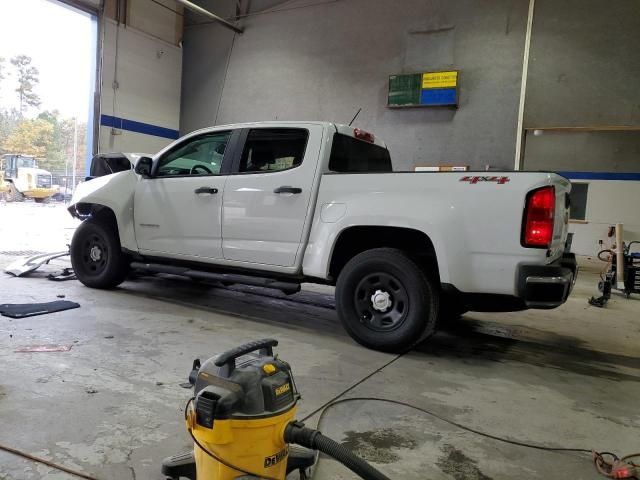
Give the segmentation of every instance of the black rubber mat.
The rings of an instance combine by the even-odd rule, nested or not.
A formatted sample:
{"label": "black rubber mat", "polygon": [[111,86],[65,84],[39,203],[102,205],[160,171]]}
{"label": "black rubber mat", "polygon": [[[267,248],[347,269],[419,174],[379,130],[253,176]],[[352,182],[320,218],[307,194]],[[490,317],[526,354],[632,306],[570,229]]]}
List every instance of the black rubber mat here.
{"label": "black rubber mat", "polygon": [[81,307],[77,303],[65,300],[61,300],[44,303],[18,304],[0,304],[0,314],[7,317],[14,318],[22,318],[67,310]]}

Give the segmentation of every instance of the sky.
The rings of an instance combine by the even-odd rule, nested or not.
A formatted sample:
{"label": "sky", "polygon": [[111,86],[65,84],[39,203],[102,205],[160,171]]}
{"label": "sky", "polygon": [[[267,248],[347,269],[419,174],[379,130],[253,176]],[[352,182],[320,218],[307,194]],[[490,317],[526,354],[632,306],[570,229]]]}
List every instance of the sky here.
{"label": "sky", "polygon": [[92,89],[91,80],[95,52],[92,40],[94,33],[91,19],[88,14],[78,12],[51,0],[21,0],[17,1],[1,0],[2,10],[0,17],[0,57],[4,57],[3,70],[4,80],[0,80],[0,108],[19,108],[18,94],[13,91],[17,87],[16,78],[9,60],[13,55],[24,54],[33,58],[32,65],[40,70],[40,82],[34,90],[40,96],[42,103],[39,109],[29,109],[25,115],[31,117],[36,116],[39,111],[56,109],[60,111],[63,118],[77,117],[83,119],[87,118]]}

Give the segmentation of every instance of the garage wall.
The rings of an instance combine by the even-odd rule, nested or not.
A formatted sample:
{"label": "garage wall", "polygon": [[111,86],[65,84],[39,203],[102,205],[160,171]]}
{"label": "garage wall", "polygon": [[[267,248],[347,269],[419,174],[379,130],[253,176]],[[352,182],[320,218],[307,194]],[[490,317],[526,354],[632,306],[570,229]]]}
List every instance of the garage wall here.
{"label": "garage wall", "polygon": [[[341,0],[304,8],[300,2],[286,2],[282,12],[249,16],[242,21],[246,33],[237,36],[217,25],[190,26],[185,29],[183,83],[190,86],[183,93],[181,129],[183,133],[207,125],[246,121],[285,119],[322,120],[348,123],[358,109],[363,108],[354,125],[375,132],[388,143],[397,169],[410,169],[417,164],[466,164],[482,170],[487,166],[510,168],[513,164],[525,25],[528,5],[527,0],[394,1]],[[460,69],[460,108],[387,109],[386,104],[389,74],[449,68]],[[233,2],[198,2],[223,16],[230,15]],[[260,7],[252,2],[252,11]]]}
{"label": "garage wall", "polygon": [[640,2],[633,0],[618,0],[607,2],[599,0],[536,0],[531,46],[525,119],[525,125],[529,127],[640,124],[640,90],[636,86],[640,75],[640,58],[635,47],[640,41]]}
{"label": "garage wall", "polygon": [[[235,41],[235,36],[233,31],[214,24],[208,23],[201,25],[194,24],[205,20],[201,17],[187,14],[192,23],[185,27],[183,43],[183,55],[182,94],[180,130],[183,135],[199,128],[216,124],[216,117],[222,94],[231,48]],[[224,18],[230,17],[235,11],[235,5],[228,1],[213,1],[209,0],[197,2],[202,7],[215,12]]]}
{"label": "garage wall", "polygon": [[603,128],[619,126],[640,125],[640,91],[637,87],[640,76],[640,56],[634,46],[640,44],[640,3],[635,0],[617,0],[613,2],[602,2],[598,0],[537,0],[533,27],[524,122],[528,129],[558,127],[586,127],[595,131],[583,132],[566,132],[534,136],[531,131],[527,134],[524,165],[528,169],[543,169],[555,164],[558,170],[605,171],[640,171],[640,132],[621,132],[599,131]]}
{"label": "garage wall", "polygon": [[570,224],[570,231],[574,233],[573,246],[572,250],[576,253],[582,255],[596,255],[600,249],[598,241],[602,240],[608,246],[616,238],[608,239],[607,233],[610,226],[619,223],[624,223],[624,241],[640,240],[640,217],[638,213],[637,205],[640,188],[640,182],[634,181],[590,180],[588,190],[586,217],[586,223]]}
{"label": "garage wall", "polygon": [[[103,32],[99,143],[99,151],[104,152],[140,152],[154,154],[179,136],[182,51],[178,44],[181,38],[182,18],[157,4],[153,8],[147,9],[151,3],[146,0],[131,0],[127,6],[127,16],[119,23],[109,18],[103,18]],[[105,5],[105,17],[115,10],[113,6]]]}

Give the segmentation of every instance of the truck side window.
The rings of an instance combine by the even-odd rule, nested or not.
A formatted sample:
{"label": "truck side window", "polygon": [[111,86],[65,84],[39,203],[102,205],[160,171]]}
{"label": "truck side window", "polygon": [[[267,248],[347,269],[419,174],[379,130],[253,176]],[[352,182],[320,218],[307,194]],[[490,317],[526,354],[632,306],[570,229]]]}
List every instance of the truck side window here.
{"label": "truck side window", "polygon": [[194,176],[217,175],[220,173],[226,147],[232,132],[217,132],[190,139],[165,155],[160,161],[156,175],[159,177],[178,176]]}
{"label": "truck side window", "polygon": [[388,149],[382,147],[344,134],[335,133],[334,135],[329,164],[329,170],[336,172],[347,173],[370,172],[392,172],[392,164]]}
{"label": "truck side window", "polygon": [[249,131],[240,162],[239,172],[265,173],[285,170],[299,166],[303,160],[309,133],[307,129],[293,128],[260,128]]}

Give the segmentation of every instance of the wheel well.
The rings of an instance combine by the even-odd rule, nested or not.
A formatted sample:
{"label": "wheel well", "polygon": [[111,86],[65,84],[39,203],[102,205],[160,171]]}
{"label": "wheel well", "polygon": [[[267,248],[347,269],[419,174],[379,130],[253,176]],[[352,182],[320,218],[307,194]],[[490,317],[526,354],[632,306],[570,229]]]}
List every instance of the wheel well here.
{"label": "wheel well", "polygon": [[399,227],[369,226],[358,226],[346,229],[339,235],[333,250],[329,272],[330,276],[335,281],[348,261],[356,255],[370,249],[379,248],[396,248],[405,252],[430,276],[439,283],[439,273],[436,254],[432,241],[425,233],[415,229]]}
{"label": "wheel well", "polygon": [[72,215],[81,219],[93,218],[102,222],[104,222],[117,230],[117,220],[115,214],[112,209],[104,205],[87,203],[78,203],[73,208]]}

